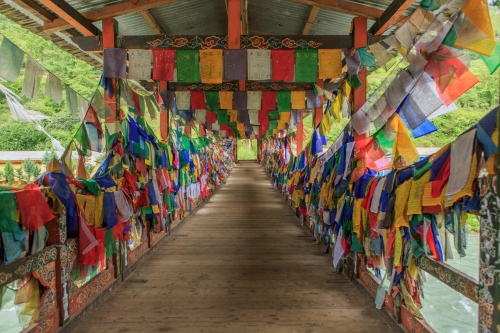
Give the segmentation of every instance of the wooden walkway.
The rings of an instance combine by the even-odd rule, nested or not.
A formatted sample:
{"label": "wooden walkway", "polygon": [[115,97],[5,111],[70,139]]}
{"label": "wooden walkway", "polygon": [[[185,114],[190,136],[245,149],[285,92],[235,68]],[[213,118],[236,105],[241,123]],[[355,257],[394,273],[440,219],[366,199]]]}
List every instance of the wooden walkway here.
{"label": "wooden walkway", "polygon": [[256,163],[247,162],[238,164],[225,185],[152,253],[146,261],[112,292],[110,296],[82,319],[75,333],[102,332],[226,332],[244,333],[269,332],[389,332],[393,331],[376,310],[372,300],[364,295],[344,276],[334,274],[331,255],[324,255],[324,247],[313,244],[309,231],[302,226],[291,210],[272,187],[263,169]]}

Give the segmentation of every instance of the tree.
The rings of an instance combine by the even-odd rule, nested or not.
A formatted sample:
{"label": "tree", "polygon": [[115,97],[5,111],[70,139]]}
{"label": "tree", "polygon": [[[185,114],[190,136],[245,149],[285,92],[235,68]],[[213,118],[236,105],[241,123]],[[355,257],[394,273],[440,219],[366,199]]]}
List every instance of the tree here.
{"label": "tree", "polygon": [[40,174],[41,170],[39,166],[33,161],[28,158],[26,159],[25,159],[22,165],[22,169],[24,170],[24,178],[27,182],[31,182],[32,177],[34,181]]}
{"label": "tree", "polygon": [[52,158],[56,158],[57,160],[58,156],[57,154],[53,149],[50,151],[46,151],[42,157],[41,161],[44,166],[47,166],[48,164],[52,159]]}
{"label": "tree", "polygon": [[7,181],[8,185],[12,185],[12,184],[14,181],[14,169],[10,161],[7,161],[7,162],[4,169],[4,176]]}
{"label": "tree", "polygon": [[15,176],[18,180],[19,181],[23,180],[24,178],[24,176],[22,166],[20,167],[15,169]]}

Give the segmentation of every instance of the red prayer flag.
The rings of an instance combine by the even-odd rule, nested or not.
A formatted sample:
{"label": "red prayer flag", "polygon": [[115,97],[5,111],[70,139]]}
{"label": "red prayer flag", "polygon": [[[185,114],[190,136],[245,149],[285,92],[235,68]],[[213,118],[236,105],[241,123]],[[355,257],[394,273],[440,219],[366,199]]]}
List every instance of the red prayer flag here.
{"label": "red prayer flag", "polygon": [[25,189],[17,191],[11,191],[15,194],[22,224],[28,231],[34,231],[55,218],[45,198],[38,185],[33,183],[26,186]]}
{"label": "red prayer flag", "polygon": [[204,91],[190,91],[191,101],[191,106],[192,110],[203,109],[205,109],[205,98]]}
{"label": "red prayer flag", "polygon": [[272,66],[272,79],[275,81],[283,80],[284,81],[293,81],[294,79],[295,52],[296,50],[271,50]]}
{"label": "red prayer flag", "polygon": [[263,91],[262,94],[262,110],[268,110],[266,111],[272,110],[276,110],[276,92],[274,91]]}
{"label": "red prayer flag", "polygon": [[154,49],[152,53],[153,53],[153,69],[152,76],[153,80],[157,80],[172,81],[174,80],[174,69],[175,65],[176,51],[172,50]]}
{"label": "red prayer flag", "polygon": [[209,110],[207,108],[206,113],[206,123],[210,123],[211,124],[216,122],[217,120],[217,113]]}
{"label": "red prayer flag", "polygon": [[134,102],[136,113],[137,116],[141,116],[142,115],[140,106],[139,97],[137,93],[136,92],[132,92],[132,94]]}

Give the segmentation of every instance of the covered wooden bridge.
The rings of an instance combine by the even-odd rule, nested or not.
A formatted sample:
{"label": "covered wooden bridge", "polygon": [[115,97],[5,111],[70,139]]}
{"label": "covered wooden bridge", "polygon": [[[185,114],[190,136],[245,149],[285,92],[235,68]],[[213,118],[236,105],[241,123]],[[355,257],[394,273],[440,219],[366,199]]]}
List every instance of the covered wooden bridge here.
{"label": "covered wooden bridge", "polygon": [[[61,153],[35,183],[20,187],[0,186],[0,224],[2,258],[0,268],[0,332],[379,332],[434,332],[421,313],[427,273],[479,305],[478,328],[482,333],[500,328],[498,238],[498,107],[449,144],[430,156],[420,156],[411,140],[438,130],[429,119],[456,110],[455,100],[478,82],[470,68],[469,50],[479,54],[492,74],[500,66],[499,52],[486,0],[225,0],[98,0],[5,0],[0,3],[0,13],[103,71],[98,88],[89,102],[5,36],[0,47],[0,79],[15,83],[24,67],[22,93],[33,100],[44,80],[46,94],[59,104],[63,99],[71,113],[82,121],[70,144],[64,147],[44,130],[39,120],[47,118],[20,105],[21,98],[0,83],[0,88],[15,119],[34,122]],[[480,277],[472,277],[448,265],[452,246],[461,256],[465,255],[467,213],[481,218]],[[258,139],[257,161],[238,162],[237,139]],[[387,69],[387,78],[368,95],[367,74],[379,68]],[[89,175],[85,168],[86,156],[102,151],[105,160]],[[325,141],[334,123],[343,120],[348,124],[333,142]],[[311,114],[312,132],[304,130],[305,116]]]}

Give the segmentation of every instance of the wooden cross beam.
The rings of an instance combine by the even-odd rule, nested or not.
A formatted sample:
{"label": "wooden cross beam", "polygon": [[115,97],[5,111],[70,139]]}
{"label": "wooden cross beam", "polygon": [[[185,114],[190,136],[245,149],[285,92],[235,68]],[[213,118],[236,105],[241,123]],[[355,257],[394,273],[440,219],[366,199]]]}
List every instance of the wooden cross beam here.
{"label": "wooden cross beam", "polygon": [[[354,46],[352,35],[314,35],[310,36],[296,35],[275,35],[275,36],[263,35],[255,36],[243,35],[239,38],[239,49],[341,49],[345,48],[349,49]],[[141,36],[120,36],[121,43],[120,47],[127,49],[152,49],[157,48],[202,50],[200,49],[226,49],[230,43],[227,35],[185,35],[181,36],[149,35],[143,35]],[[83,51],[90,52],[103,52],[102,37],[73,37],[72,39]],[[368,36],[368,44],[372,44],[384,39],[384,36]]]}
{"label": "wooden cross beam", "polygon": [[79,12],[66,2],[63,0],[39,0],[40,4],[41,3],[58,15],[58,16],[62,18],[72,26],[81,32],[86,36],[97,36],[101,34],[101,31]]}
{"label": "wooden cross beam", "polygon": [[[100,21],[107,18],[112,18],[132,13],[139,12],[164,5],[176,2],[180,0],[142,0],[134,4],[131,0],[127,0],[119,3],[107,6],[97,9],[81,13],[81,15],[91,22]],[[41,29],[42,31],[51,33],[68,29],[73,26],[63,18],[59,18],[45,24]]]}
{"label": "wooden cross beam", "polygon": [[308,35],[310,31],[320,9],[320,8],[316,6],[312,6],[312,7],[308,20],[305,25],[303,31],[302,35]]}
{"label": "wooden cross beam", "polygon": [[369,31],[372,35],[380,35],[393,25],[399,21],[400,21],[404,12],[415,0],[394,0],[384,12],[376,21],[371,27]]}
{"label": "wooden cross beam", "polygon": [[155,18],[154,18],[149,10],[144,10],[140,12],[146,21],[151,27],[155,33],[160,35],[164,35],[164,33],[157,22]]}

